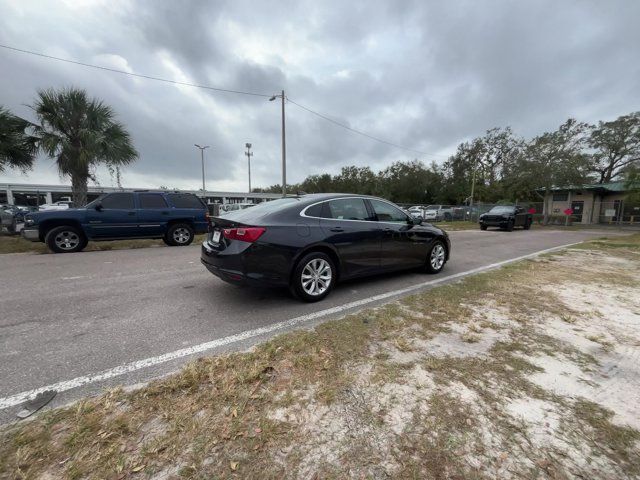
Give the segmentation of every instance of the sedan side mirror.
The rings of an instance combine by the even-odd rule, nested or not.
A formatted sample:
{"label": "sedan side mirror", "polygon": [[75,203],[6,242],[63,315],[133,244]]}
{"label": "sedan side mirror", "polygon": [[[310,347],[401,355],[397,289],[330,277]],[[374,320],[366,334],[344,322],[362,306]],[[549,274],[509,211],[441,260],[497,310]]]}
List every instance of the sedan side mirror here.
{"label": "sedan side mirror", "polygon": [[103,207],[101,203],[100,202],[96,204],[94,208],[95,208],[96,211],[102,211],[103,209]]}

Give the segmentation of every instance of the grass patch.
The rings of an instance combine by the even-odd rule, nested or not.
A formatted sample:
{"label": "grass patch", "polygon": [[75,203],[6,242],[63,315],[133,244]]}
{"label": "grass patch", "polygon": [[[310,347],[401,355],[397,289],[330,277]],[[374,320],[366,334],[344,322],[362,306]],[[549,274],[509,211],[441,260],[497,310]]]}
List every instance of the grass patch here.
{"label": "grass patch", "polygon": [[[164,247],[166,246],[162,240],[158,239],[137,239],[135,240],[125,240],[103,241],[98,242],[90,241],[84,251],[101,251],[142,248],[155,247]],[[0,235],[0,254],[15,253],[31,253],[42,254],[51,253],[44,243],[27,241],[20,236],[14,236]],[[207,234],[195,235],[194,244],[203,242]]]}
{"label": "grass patch", "polygon": [[[584,314],[567,308],[552,292],[541,295],[542,287],[585,279],[585,274],[557,253],[554,261],[525,261],[486,273],[317,326],[312,331],[302,330],[281,335],[246,352],[201,358],[183,368],[181,372],[129,393],[116,389],[66,408],[43,412],[32,421],[4,428],[0,435],[0,477],[17,478],[121,478],[169,477],[200,478],[489,478],[513,476],[564,478],[597,476],[586,467],[565,463],[585,452],[601,457],[611,478],[637,474],[639,431],[612,423],[612,413],[593,402],[568,400],[530,380],[544,371],[530,359],[542,355],[574,364],[585,373],[598,366],[598,359],[540,328],[545,318],[554,318],[568,329],[580,325]],[[506,411],[511,402],[525,398],[561,412],[562,426],[556,433],[578,450],[559,450],[549,441],[539,442],[524,423]],[[623,257],[640,245],[639,234],[621,242],[632,246],[608,249],[595,243],[594,250]],[[435,354],[442,339],[457,341],[453,354]],[[566,258],[583,253],[568,252]]]}

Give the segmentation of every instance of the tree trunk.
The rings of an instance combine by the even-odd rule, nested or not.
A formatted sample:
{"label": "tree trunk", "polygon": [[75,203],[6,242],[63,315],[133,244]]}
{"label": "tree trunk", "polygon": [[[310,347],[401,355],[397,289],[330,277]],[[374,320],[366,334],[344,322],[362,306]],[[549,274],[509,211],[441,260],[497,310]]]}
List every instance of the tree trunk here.
{"label": "tree trunk", "polygon": [[88,187],[87,185],[88,175],[84,175],[76,173],[71,174],[72,186],[73,203],[75,208],[79,208],[84,207],[87,203],[87,197]]}

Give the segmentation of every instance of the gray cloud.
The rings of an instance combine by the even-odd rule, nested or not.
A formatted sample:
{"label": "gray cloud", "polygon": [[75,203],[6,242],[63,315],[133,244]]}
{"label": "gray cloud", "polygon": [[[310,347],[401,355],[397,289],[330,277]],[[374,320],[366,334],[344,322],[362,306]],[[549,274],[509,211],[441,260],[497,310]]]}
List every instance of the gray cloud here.
{"label": "gray cloud", "polygon": [[[640,108],[640,32],[636,27],[640,4],[632,0],[616,2],[553,1],[437,2],[334,1],[234,2],[183,1],[34,3],[0,0],[0,42],[57,56],[189,82],[269,94],[285,89],[290,98],[345,124],[390,141],[435,154],[425,157],[371,141],[316,117],[290,103],[287,107],[288,179],[295,183],[311,173],[337,172],[341,166],[354,163],[380,169],[395,160],[441,160],[460,143],[495,126],[511,125],[516,133],[529,137],[555,127],[571,115],[586,121],[611,118]],[[199,154],[192,144],[203,142],[213,146],[207,153],[208,187],[246,189],[245,141],[254,143],[253,184],[264,186],[280,181],[280,106],[262,97],[240,96],[154,82],[0,50],[0,103],[28,118],[32,112],[23,104],[32,102],[38,88],[75,85],[111,104],[132,133],[142,158],[125,172],[125,185],[197,187],[200,181]],[[42,159],[28,178],[7,171],[0,181],[59,181],[50,161]],[[103,171],[101,181],[111,182]]]}

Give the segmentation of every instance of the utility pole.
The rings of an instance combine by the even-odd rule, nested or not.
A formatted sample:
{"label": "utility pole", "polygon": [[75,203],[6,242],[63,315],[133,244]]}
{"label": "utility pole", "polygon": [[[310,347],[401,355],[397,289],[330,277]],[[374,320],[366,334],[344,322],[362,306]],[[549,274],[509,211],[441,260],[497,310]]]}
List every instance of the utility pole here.
{"label": "utility pole", "polygon": [[273,101],[277,98],[281,98],[281,102],[282,136],[282,194],[284,198],[286,195],[286,157],[285,122],[285,92],[286,91],[282,90],[280,95],[274,95],[268,100]]}
{"label": "utility pole", "polygon": [[477,168],[474,168],[473,172],[472,181],[471,191],[470,200],[470,206],[473,206],[474,197],[474,193],[476,180],[476,174]]}
{"label": "utility pole", "polygon": [[244,153],[247,157],[248,163],[248,177],[249,193],[253,192],[252,191],[251,186],[251,170],[250,159],[252,155],[253,157],[253,153],[250,152],[252,145],[251,143],[246,143],[245,145],[247,149],[248,150]]}
{"label": "utility pole", "polygon": [[201,146],[197,144],[193,145],[199,149],[200,149],[201,154],[202,172],[202,190],[203,192],[202,195],[204,199],[206,193],[205,178],[204,157],[204,150],[210,147],[208,146]]}

